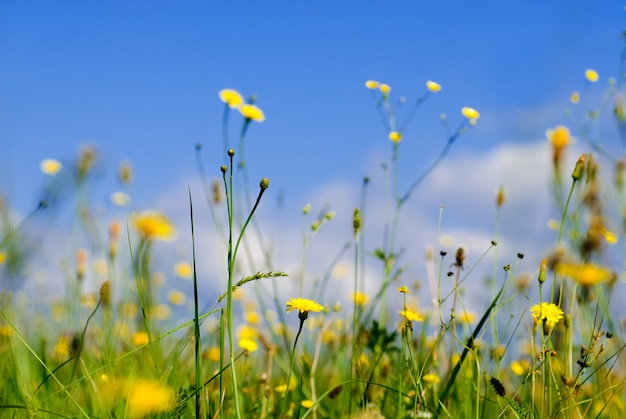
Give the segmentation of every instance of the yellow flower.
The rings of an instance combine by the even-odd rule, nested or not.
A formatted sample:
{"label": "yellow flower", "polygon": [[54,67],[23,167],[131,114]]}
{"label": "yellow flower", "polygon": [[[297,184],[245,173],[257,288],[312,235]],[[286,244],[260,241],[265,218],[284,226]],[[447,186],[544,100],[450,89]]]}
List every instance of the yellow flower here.
{"label": "yellow flower", "polygon": [[391,87],[387,84],[381,84],[379,85],[379,89],[383,94],[384,95],[388,95],[391,90]]}
{"label": "yellow flower", "polygon": [[237,108],[243,104],[243,98],[240,93],[233,89],[222,89],[219,93],[219,98],[231,108]]}
{"label": "yellow flower", "polygon": [[127,406],[129,417],[139,418],[160,413],[164,413],[173,409],[176,405],[176,399],[174,390],[169,387],[164,385],[157,381],[139,379],[128,384],[127,397]]}
{"label": "yellow flower", "polygon": [[556,304],[543,302],[540,304],[536,304],[530,308],[532,315],[532,317],[539,323],[543,325],[544,321],[548,328],[554,327],[563,317],[563,312]]}
{"label": "yellow flower", "polygon": [[570,99],[571,103],[576,104],[578,104],[580,100],[580,95],[579,93],[575,91],[570,95]]}
{"label": "yellow flower", "polygon": [[186,296],[184,293],[177,290],[170,290],[168,293],[168,301],[172,304],[178,306],[185,304]]}
{"label": "yellow flower", "polygon": [[423,317],[418,313],[408,308],[404,309],[406,310],[400,311],[399,310],[399,314],[405,318],[408,323],[409,321],[409,323],[414,321],[419,322],[423,321]]}
{"label": "yellow flower", "polygon": [[176,275],[183,279],[191,279],[193,275],[193,268],[191,264],[190,263],[181,261],[181,262],[176,263],[174,267],[174,271]]}
{"label": "yellow flower", "polygon": [[62,165],[58,160],[52,159],[46,159],[41,162],[40,167],[41,171],[45,174],[50,176],[54,176],[55,175],[62,169]]}
{"label": "yellow flower", "polygon": [[171,308],[167,305],[164,304],[160,304],[154,307],[154,316],[159,320],[166,320],[170,318],[171,316]]}
{"label": "yellow flower", "polygon": [[262,318],[260,314],[254,311],[249,311],[244,313],[244,318],[246,322],[255,325],[261,324]]}
{"label": "yellow flower", "polygon": [[402,138],[402,134],[396,131],[393,131],[389,133],[389,138],[392,142],[396,143],[400,142]]}
{"label": "yellow flower", "polygon": [[442,87],[441,85],[433,81],[429,80],[426,83],[427,89],[431,92],[435,93],[440,91]]}
{"label": "yellow flower", "polygon": [[405,294],[411,294],[411,292],[406,286],[402,286],[402,287],[395,289],[398,291]]}
{"label": "yellow flower", "polygon": [[463,107],[461,111],[463,115],[464,116],[471,121],[474,121],[480,118],[480,114],[476,109],[469,107]]}
{"label": "yellow flower", "polygon": [[380,84],[378,81],[371,80],[367,80],[365,83],[365,85],[367,88],[372,90],[378,88]]}
{"label": "yellow flower", "polygon": [[0,265],[1,265],[5,264],[6,260],[6,253],[2,252],[0,252]]}
{"label": "yellow flower", "polygon": [[616,244],[618,241],[618,236],[614,233],[606,229],[604,229],[603,228],[602,233],[604,236],[605,241],[610,244]]}
{"label": "yellow flower", "polygon": [[204,356],[205,357],[214,362],[219,362],[221,358],[221,352],[219,347],[211,347],[203,354]]}
{"label": "yellow flower", "polygon": [[8,337],[12,336],[13,332],[13,330],[11,326],[7,325],[0,325],[0,336],[4,337]]}
{"label": "yellow flower", "polygon": [[306,399],[307,400],[302,400],[301,403],[302,407],[306,408],[308,409],[312,407],[314,403],[312,402],[314,401],[310,400]]}
{"label": "yellow flower", "polygon": [[142,332],[137,332],[133,335],[132,340],[132,341],[135,346],[141,346],[149,343],[149,339],[148,334],[144,331],[140,331]]}
{"label": "yellow flower", "polygon": [[432,373],[428,373],[423,376],[422,375],[422,380],[427,383],[430,384],[436,384],[440,382],[440,377],[436,374]]}
{"label": "yellow flower", "polygon": [[516,375],[520,376],[526,374],[528,370],[529,366],[527,361],[525,360],[521,360],[523,361],[513,361],[510,365],[510,370]]}
{"label": "yellow flower", "polygon": [[160,213],[152,211],[144,211],[131,217],[135,227],[140,233],[144,239],[150,240],[155,239],[167,241],[172,240],[176,237],[177,232],[176,229],[167,217]]}
{"label": "yellow flower", "polygon": [[476,319],[476,315],[474,312],[465,310],[458,314],[457,316],[457,320],[463,323],[469,324],[473,323]]}
{"label": "yellow flower", "polygon": [[591,69],[587,69],[585,72],[585,76],[588,81],[594,83],[598,81],[599,79],[599,75],[595,70]]}
{"label": "yellow flower", "polygon": [[368,297],[365,293],[359,292],[357,292],[352,295],[352,299],[355,304],[359,306],[364,306],[368,301]]}
{"label": "yellow flower", "polygon": [[570,132],[568,128],[564,126],[560,125],[552,129],[546,130],[546,135],[548,139],[552,145],[555,149],[560,149],[568,145],[571,141]]}
{"label": "yellow flower", "polygon": [[249,352],[253,352],[257,350],[258,349],[258,345],[254,340],[248,339],[242,339],[240,340],[239,341],[239,346],[244,350]]}
{"label": "yellow flower", "polygon": [[302,298],[291,298],[286,304],[286,311],[289,312],[293,310],[297,310],[301,313],[310,312],[320,312],[323,310],[323,306],[313,300],[306,299]]}
{"label": "yellow flower", "polygon": [[561,275],[568,277],[582,285],[588,286],[606,282],[613,280],[615,278],[615,274],[611,271],[603,267],[593,264],[587,264],[579,265],[564,263],[559,263],[556,267],[556,272]]}
{"label": "yellow flower", "polygon": [[257,338],[259,333],[257,329],[251,326],[243,324],[238,327],[236,333],[237,338],[241,340],[242,339],[253,339]]}
{"label": "yellow flower", "polygon": [[262,122],[265,120],[265,116],[262,110],[256,106],[252,104],[244,104],[238,108],[240,112],[245,118],[249,120],[253,120],[258,122]]}

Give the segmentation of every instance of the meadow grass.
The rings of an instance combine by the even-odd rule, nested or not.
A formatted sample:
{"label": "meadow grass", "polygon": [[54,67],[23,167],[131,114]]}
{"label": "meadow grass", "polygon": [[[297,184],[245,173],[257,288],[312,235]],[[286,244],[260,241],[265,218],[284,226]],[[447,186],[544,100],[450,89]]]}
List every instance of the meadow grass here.
{"label": "meadow grass", "polygon": [[[434,292],[432,308],[418,305],[419,290],[408,282],[398,237],[402,209],[457,141],[479,121],[480,112],[465,106],[452,130],[442,115],[447,140],[438,157],[401,191],[398,169],[403,133],[417,110],[442,87],[431,80],[401,122],[398,117],[404,102],[393,102],[389,85],[370,80],[366,83],[389,139],[392,151],[386,166],[386,218],[371,221],[367,208],[369,179],[363,179],[360,201],[353,211],[351,242],[342,248],[320,280],[311,281],[307,274],[307,246],[322,229],[333,228],[334,212],[324,212],[311,221],[310,205],[302,208],[302,255],[299,273],[281,271],[275,264],[263,227],[254,216],[270,183],[261,178],[256,194],[248,176],[245,141],[251,126],[266,119],[253,97],[246,101],[236,90],[222,89],[224,162],[220,180],[210,183],[199,146],[196,155],[205,195],[203,205],[189,192],[189,224],[176,226],[159,211],[136,212],[109,224],[94,217],[86,196],[97,156],[92,148],[83,149],[73,167],[67,169],[52,159],[41,164],[52,185],[75,184],[72,235],[94,238],[93,230],[108,230],[106,241],[90,243],[90,253],[79,247],[60,264],[65,288],[63,301],[51,302],[7,286],[0,296],[0,417],[120,418],[158,417],[245,418],[429,418],[554,418],[622,417],[625,406],[624,325],[612,299],[623,295],[615,264],[609,265],[609,247],[618,245],[625,225],[624,160],[614,158],[590,133],[607,107],[602,105],[574,120],[589,150],[571,167],[564,167],[564,154],[572,139],[569,129],[561,125],[547,131],[552,153],[551,189],[562,219],[556,225],[558,236],[531,279],[517,272],[524,255],[520,253],[494,269],[487,289],[489,303],[481,314],[470,312],[463,288],[476,279],[476,267],[497,251],[497,236],[469,266],[463,246],[450,255],[441,247],[427,250],[424,272]],[[176,265],[177,276],[192,280],[193,315],[187,318],[170,314],[185,300],[185,293],[170,290],[166,304],[158,292],[162,279],[154,272],[156,242],[172,240],[182,227],[191,230],[192,261]],[[3,205],[1,257],[3,285],[18,277],[29,281],[27,260],[34,249],[26,234],[30,216],[15,224]],[[224,253],[213,255],[210,263],[225,264],[226,278],[202,278],[197,268],[195,213],[207,210],[207,204]],[[351,260],[353,274],[350,298],[340,304],[331,292],[332,272],[346,258]],[[380,262],[380,279],[375,292],[365,293],[365,259]],[[613,112],[621,132],[626,121],[623,97],[612,81],[606,97],[616,99]],[[369,224],[383,222],[383,236],[373,248],[363,237]],[[199,284],[212,280],[218,297],[215,302],[200,301]],[[242,121],[236,149],[230,147],[231,112]],[[614,184],[606,184],[599,163],[614,165]],[[133,181],[131,168],[124,164],[119,175],[122,187]],[[506,203],[506,192],[500,188],[494,204],[497,215]],[[283,299],[281,281],[288,281],[294,296]],[[585,85],[597,82],[597,73],[588,70]],[[292,330],[288,318],[298,314],[298,329]],[[582,96],[578,93],[570,98],[576,107]],[[100,290],[90,294],[88,280]],[[46,211],[46,201],[35,212]],[[253,254],[262,255],[261,267]],[[123,193],[115,198],[125,204]],[[494,232],[500,228],[496,215]]]}

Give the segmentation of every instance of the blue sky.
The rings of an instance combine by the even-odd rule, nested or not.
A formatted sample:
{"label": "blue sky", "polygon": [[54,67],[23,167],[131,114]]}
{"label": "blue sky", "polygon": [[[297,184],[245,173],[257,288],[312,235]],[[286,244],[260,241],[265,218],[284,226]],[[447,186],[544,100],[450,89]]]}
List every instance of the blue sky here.
{"label": "blue sky", "polygon": [[[565,1],[392,1],[224,2],[108,1],[0,2],[0,191],[18,215],[27,213],[38,203],[45,180],[38,165],[46,157],[71,163],[82,143],[96,144],[102,157],[101,171],[92,191],[93,202],[105,202],[117,188],[115,172],[120,161],[130,161],[134,168],[133,203],[134,209],[159,208],[183,223],[188,215],[187,186],[200,195],[193,147],[202,142],[205,167],[218,178],[222,155],[221,122],[223,106],[217,95],[221,88],[235,88],[245,95],[255,94],[267,120],[249,128],[246,150],[252,180],[269,176],[271,184],[263,205],[271,207],[282,195],[290,222],[267,215],[267,230],[278,233],[277,257],[294,270],[298,268],[300,239],[299,210],[308,202],[314,202],[313,213],[326,206],[338,210],[339,233],[327,233],[317,248],[311,247],[313,266],[327,266],[334,250],[349,238],[350,214],[358,202],[358,189],[365,174],[382,183],[379,162],[388,158],[391,146],[364,81],[372,79],[391,84],[393,98],[406,97],[409,104],[425,92],[425,80],[438,81],[444,89],[428,99],[406,130],[400,145],[400,182],[404,190],[438,154],[447,140],[438,115],[446,113],[453,127],[461,121],[460,107],[471,106],[482,112],[477,125],[456,143],[450,154],[406,208],[407,216],[399,240],[408,243],[421,233],[413,250],[422,257],[424,245],[435,239],[439,206],[443,203],[460,242],[479,245],[474,260],[493,236],[493,212],[483,210],[486,200],[491,209],[495,191],[501,185],[509,188],[511,209],[502,222],[509,237],[509,253],[531,253],[527,269],[531,270],[553,243],[532,246],[546,236],[545,223],[551,215],[546,177],[549,159],[544,130],[567,121],[563,116],[571,91],[584,91],[583,100],[600,101],[610,76],[618,76],[625,16],[621,1]],[[604,119],[600,125],[605,146],[613,153],[624,153],[614,129]],[[586,85],[583,73],[588,67],[599,71],[600,83]],[[231,131],[237,133],[239,120],[234,119]],[[384,211],[374,203],[372,213]]]}

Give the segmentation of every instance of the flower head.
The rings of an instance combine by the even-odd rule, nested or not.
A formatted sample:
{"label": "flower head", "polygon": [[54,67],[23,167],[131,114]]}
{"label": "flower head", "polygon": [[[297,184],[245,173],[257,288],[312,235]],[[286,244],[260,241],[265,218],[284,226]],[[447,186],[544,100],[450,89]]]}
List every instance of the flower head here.
{"label": "flower head", "polygon": [[423,317],[418,313],[408,308],[405,308],[405,310],[399,311],[399,314],[406,319],[406,321],[410,323],[414,321],[419,322],[423,321]]}
{"label": "flower head", "polygon": [[248,339],[240,339],[239,344],[240,348],[248,352],[253,352],[257,350],[258,349],[258,345],[254,340]]}
{"label": "flower head", "polygon": [[154,239],[167,241],[172,240],[176,237],[177,232],[175,227],[166,216],[160,213],[152,211],[145,211],[132,216],[132,220],[135,227],[140,233],[144,239],[150,240]]}
{"label": "flower head", "polygon": [[594,83],[598,81],[599,79],[599,75],[596,70],[591,69],[587,69],[585,72],[585,77],[589,82]]}
{"label": "flower head", "polygon": [[402,293],[407,294],[411,294],[411,291],[405,286],[403,286],[396,289],[396,290]]}
{"label": "flower head", "polygon": [[470,120],[470,122],[475,121],[480,118],[480,114],[476,109],[469,107],[463,107],[461,111],[461,112],[466,118]]}
{"label": "flower head", "polygon": [[127,395],[128,411],[129,416],[137,418],[155,414],[168,412],[174,408],[176,404],[176,397],[173,389],[164,385],[157,381],[139,379],[128,383]]}
{"label": "flower head", "polygon": [[45,174],[49,176],[53,176],[57,174],[62,168],[62,164],[58,160],[52,159],[45,159],[41,162],[40,167],[41,171]]}
{"label": "flower head", "polygon": [[231,108],[237,108],[243,104],[243,98],[240,93],[233,89],[222,89],[219,93],[219,98]]}
{"label": "flower head", "polygon": [[397,143],[399,143],[400,142],[402,138],[402,134],[396,131],[391,131],[389,134],[389,138],[392,142]]}
{"label": "flower head", "polygon": [[379,85],[379,89],[385,96],[389,94],[391,90],[391,88],[388,84],[384,84],[384,83]]}
{"label": "flower head", "polygon": [[255,105],[251,104],[243,104],[238,108],[241,114],[248,120],[253,120],[257,122],[262,122],[265,120],[265,116],[262,110]]}
{"label": "flower head", "polygon": [[317,301],[301,298],[291,298],[286,304],[286,311],[289,312],[293,310],[297,310],[301,313],[316,312],[320,312],[323,310],[323,306],[316,302]]}
{"label": "flower head", "polygon": [[367,80],[365,83],[365,85],[368,89],[373,90],[379,87],[380,83],[377,81],[371,80]]}
{"label": "flower head", "polygon": [[585,286],[589,286],[610,281],[615,278],[615,274],[604,267],[593,264],[584,264],[580,265],[565,263],[559,263],[556,267],[556,272],[561,275],[568,277],[580,284]]}
{"label": "flower head", "polygon": [[536,304],[530,308],[532,316],[537,322],[541,324],[545,323],[546,326],[550,329],[556,325],[563,317],[563,311],[556,304],[543,302],[540,304]]}
{"label": "flower head", "polygon": [[365,305],[368,301],[368,297],[365,293],[359,292],[357,292],[353,294],[352,298],[355,304],[359,306],[361,306]]}
{"label": "flower head", "polygon": [[429,91],[435,93],[440,91],[442,87],[440,84],[430,80],[429,79],[426,83],[426,86]]}
{"label": "flower head", "polygon": [[175,274],[179,277],[183,279],[191,279],[193,275],[193,268],[191,264],[187,262],[183,261],[182,261],[175,263],[174,270]]}
{"label": "flower head", "polygon": [[546,130],[546,136],[551,144],[556,149],[561,149],[567,145],[571,142],[571,138],[569,129],[564,126],[560,125],[554,128]]}

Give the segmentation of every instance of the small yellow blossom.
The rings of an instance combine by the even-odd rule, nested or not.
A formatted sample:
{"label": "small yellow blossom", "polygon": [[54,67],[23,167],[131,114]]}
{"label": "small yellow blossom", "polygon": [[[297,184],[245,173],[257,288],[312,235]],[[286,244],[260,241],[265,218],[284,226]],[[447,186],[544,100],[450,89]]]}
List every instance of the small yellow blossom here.
{"label": "small yellow blossom", "polygon": [[258,349],[258,345],[254,340],[248,339],[240,339],[238,344],[240,348],[246,351],[250,352],[254,352]]}
{"label": "small yellow blossom", "polygon": [[62,168],[62,163],[57,160],[53,159],[45,159],[40,163],[40,168],[43,173],[47,175],[52,176],[56,175]]}
{"label": "small yellow blossom", "polygon": [[560,149],[566,146],[571,142],[571,138],[569,129],[564,126],[560,125],[552,129],[546,130],[546,135],[549,141],[555,149]]}
{"label": "small yellow blossom", "polygon": [[427,89],[431,92],[435,93],[440,91],[442,87],[440,84],[430,80],[429,79],[426,83]]}
{"label": "small yellow blossom", "polygon": [[572,93],[570,96],[570,102],[573,104],[578,104],[580,100],[580,96],[579,92],[575,91],[576,92],[572,92]]}
{"label": "small yellow blossom", "polygon": [[372,90],[378,88],[380,84],[378,81],[371,80],[367,80],[365,83],[365,85],[367,88]]}
{"label": "small yellow blossom", "polygon": [[314,405],[313,401],[311,400],[305,399],[307,400],[302,400],[301,403],[302,407],[309,409],[310,408]]}
{"label": "small yellow blossom", "polygon": [[149,343],[149,339],[148,334],[144,331],[139,331],[141,332],[136,332],[132,337],[132,341],[135,346],[141,346]]}
{"label": "small yellow blossom", "polygon": [[352,295],[352,299],[354,303],[358,306],[364,306],[368,301],[368,297],[365,293],[359,292],[357,292]]}
{"label": "small yellow blossom", "polygon": [[122,304],[119,308],[119,310],[120,314],[128,319],[132,319],[133,318],[137,315],[138,311],[138,310],[137,306],[133,303],[128,303]]}
{"label": "small yellow blossom", "polygon": [[515,375],[520,376],[526,374],[528,370],[529,366],[527,361],[526,360],[522,360],[520,361],[513,361],[510,365],[510,369]]}
{"label": "small yellow blossom", "polygon": [[135,227],[140,233],[144,239],[150,240],[154,239],[167,241],[172,240],[176,237],[177,233],[176,229],[174,226],[166,216],[160,213],[152,211],[146,211],[132,215],[132,220]]}
{"label": "small yellow blossom", "polygon": [[6,253],[2,252],[0,252],[0,265],[2,265],[6,263]]}
{"label": "small yellow blossom", "polygon": [[220,100],[227,104],[231,108],[237,108],[243,104],[243,98],[240,93],[233,89],[222,89],[219,93]]}
{"label": "small yellow blossom", "polygon": [[457,320],[463,323],[469,324],[473,323],[476,319],[476,315],[475,313],[471,311],[464,310],[456,316]]}
{"label": "small yellow blossom", "polygon": [[154,307],[154,316],[159,320],[166,320],[170,318],[171,316],[171,309],[168,305],[162,304],[160,304]]}
{"label": "small yellow blossom", "polygon": [[168,301],[173,305],[179,306],[184,304],[186,300],[186,296],[183,292],[176,290],[170,290],[168,293]]}
{"label": "small yellow blossom", "polygon": [[605,228],[602,232],[605,240],[608,244],[616,244],[618,241],[618,236],[614,233],[606,229]]}
{"label": "small yellow blossom", "polygon": [[236,333],[237,338],[241,340],[242,339],[254,339],[258,337],[259,334],[258,329],[249,325],[243,324],[238,327]]}
{"label": "small yellow blossom", "polygon": [[379,89],[383,95],[387,95],[390,93],[391,89],[391,87],[387,84],[380,84],[379,87]]}
{"label": "small yellow blossom", "polygon": [[578,265],[566,263],[559,263],[556,267],[556,272],[561,275],[568,277],[582,285],[589,286],[606,282],[613,280],[615,278],[615,274],[611,271],[601,266],[593,264],[588,264]]}
{"label": "small yellow blossom", "polygon": [[409,323],[414,321],[419,322],[423,321],[423,317],[418,313],[408,308],[404,309],[406,310],[399,311],[399,314],[405,318],[408,323],[409,321]]}
{"label": "small yellow blossom", "polygon": [[193,275],[193,268],[191,264],[190,263],[181,261],[181,262],[176,263],[174,267],[174,271],[177,276],[183,279],[191,279]]}
{"label": "small yellow blossom", "polygon": [[291,298],[286,304],[286,311],[289,312],[293,310],[297,310],[301,313],[310,312],[320,312],[323,310],[323,306],[313,300],[306,299],[302,298]]}
{"label": "small yellow blossom", "polygon": [[395,143],[399,143],[400,142],[402,138],[402,134],[396,131],[391,131],[388,136],[391,141]]}
{"label": "small yellow blossom", "polygon": [[556,304],[543,302],[540,304],[536,304],[532,306],[530,310],[532,314],[532,317],[539,323],[543,325],[544,321],[548,328],[554,327],[563,317],[563,311]]}
{"label": "small yellow blossom", "polygon": [[411,294],[411,291],[405,286],[403,286],[396,289],[396,290],[402,293],[407,294]]}
{"label": "small yellow blossom", "polygon": [[262,316],[257,312],[253,311],[249,311],[244,313],[244,320],[248,323],[252,324],[253,325],[258,325],[260,324],[262,320]]}
{"label": "small yellow blossom", "polygon": [[585,72],[585,78],[590,82],[594,83],[598,81],[599,79],[599,75],[596,70],[591,69],[587,69]]}
{"label": "small yellow blossom", "polygon": [[464,116],[471,121],[479,119],[480,115],[480,114],[476,109],[469,107],[463,107],[461,111],[463,115]]}
{"label": "small yellow blossom", "polygon": [[219,362],[221,358],[221,352],[219,347],[211,347],[205,352],[204,356],[213,362]]}
{"label": "small yellow blossom", "polygon": [[265,120],[265,116],[262,110],[255,105],[251,104],[244,104],[238,108],[240,112],[245,118],[249,120],[253,120],[257,122],[262,122]]}
{"label": "small yellow blossom", "polygon": [[433,373],[428,373],[423,376],[422,375],[422,380],[427,383],[430,384],[436,384],[440,382],[440,378],[437,374]]}
{"label": "small yellow blossom", "polygon": [[164,385],[157,381],[139,379],[128,383],[127,398],[127,408],[129,417],[140,418],[160,413],[165,413],[173,409],[176,405],[176,397],[173,389]]}
{"label": "small yellow blossom", "polygon": [[7,325],[0,325],[0,337],[8,337],[12,336],[13,332],[13,330],[11,326]]}

